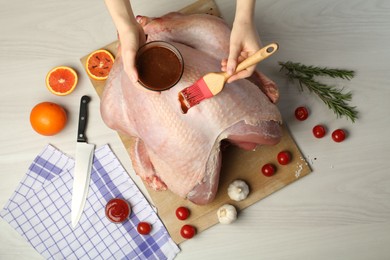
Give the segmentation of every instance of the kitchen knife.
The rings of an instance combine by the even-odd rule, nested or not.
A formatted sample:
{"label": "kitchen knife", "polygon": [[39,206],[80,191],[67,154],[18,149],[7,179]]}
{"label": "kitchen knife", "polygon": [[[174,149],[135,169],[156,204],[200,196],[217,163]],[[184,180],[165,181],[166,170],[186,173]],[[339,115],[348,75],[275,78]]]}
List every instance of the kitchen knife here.
{"label": "kitchen knife", "polygon": [[88,114],[88,104],[90,101],[90,96],[83,96],[81,99],[80,106],[77,141],[75,161],[74,176],[72,196],[71,211],[71,216],[72,228],[74,229],[78,222],[83,212],[89,188],[90,178],[93,159],[95,145],[87,143],[86,135],[85,134],[87,122]]}

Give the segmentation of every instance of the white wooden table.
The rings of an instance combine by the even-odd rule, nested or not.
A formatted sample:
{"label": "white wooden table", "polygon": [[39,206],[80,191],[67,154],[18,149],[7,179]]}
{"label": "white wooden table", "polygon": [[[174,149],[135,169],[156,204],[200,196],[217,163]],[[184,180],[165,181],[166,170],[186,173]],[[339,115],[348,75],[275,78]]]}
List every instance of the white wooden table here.
{"label": "white wooden table", "polygon": [[[286,123],[313,170],[312,174],[272,195],[242,212],[234,226],[217,225],[182,245],[178,259],[389,259],[390,253],[390,128],[390,5],[388,1],[320,0],[293,0],[289,1],[259,0],[256,7],[256,22],[264,44],[276,40],[282,47],[275,56],[261,64],[260,68],[280,85],[282,96],[279,105]],[[1,80],[0,109],[1,134],[0,165],[0,207],[4,206],[36,155],[49,143],[74,156],[79,98],[86,93],[92,97],[90,126],[88,133],[90,142],[100,145],[109,143],[129,173],[134,176],[130,161],[116,133],[105,126],[99,114],[99,99],[85,73],[80,73],[80,82],[74,93],[65,97],[55,96],[46,91],[44,79],[48,69],[58,65],[69,65],[83,71],[78,58],[115,40],[116,31],[103,2],[94,0],[72,1],[25,0],[5,1],[0,2],[0,76]],[[352,103],[357,106],[360,116],[355,125],[345,119],[337,119],[318,98],[306,92],[301,94],[294,85],[289,84],[284,74],[279,72],[277,61],[297,61],[307,64],[354,69],[358,75],[350,82],[336,81],[336,85],[354,93]],[[70,116],[68,126],[59,134],[52,137],[40,136],[33,131],[29,122],[29,112],[34,105],[45,100],[56,102],[65,106]],[[0,219],[0,259],[41,259],[40,255],[15,231],[4,221]],[[182,8],[193,0],[133,0],[134,13],[155,16]],[[349,132],[348,139],[342,143],[334,143],[328,134],[324,139],[314,139],[310,129],[317,123],[326,124],[329,130],[344,128]],[[217,0],[217,4],[227,22],[231,24],[234,14],[234,1]],[[304,122],[297,122],[292,115],[298,105],[307,105],[311,111],[311,117]]]}

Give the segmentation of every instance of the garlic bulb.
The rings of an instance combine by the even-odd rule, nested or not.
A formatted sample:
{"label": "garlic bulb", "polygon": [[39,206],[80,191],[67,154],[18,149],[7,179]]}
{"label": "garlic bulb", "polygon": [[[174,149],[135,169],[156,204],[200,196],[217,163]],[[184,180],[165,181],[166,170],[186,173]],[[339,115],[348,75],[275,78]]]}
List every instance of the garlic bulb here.
{"label": "garlic bulb", "polygon": [[249,188],[245,181],[240,180],[236,180],[230,184],[228,188],[228,195],[230,198],[231,199],[235,201],[241,201],[248,197],[249,192]]}
{"label": "garlic bulb", "polygon": [[221,224],[229,224],[233,222],[237,219],[237,212],[235,207],[229,204],[225,204],[218,209],[217,213],[218,219]]}

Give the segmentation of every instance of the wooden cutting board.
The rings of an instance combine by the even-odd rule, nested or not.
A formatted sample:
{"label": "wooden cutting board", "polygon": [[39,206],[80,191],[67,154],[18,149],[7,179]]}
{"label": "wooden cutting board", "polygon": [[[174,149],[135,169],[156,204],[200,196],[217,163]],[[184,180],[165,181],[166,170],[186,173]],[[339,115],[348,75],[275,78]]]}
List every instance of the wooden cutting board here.
{"label": "wooden cutting board", "polygon": [[[259,148],[255,151],[245,151],[231,145],[227,150],[223,152],[219,187],[218,192],[214,201],[208,205],[200,206],[194,204],[168,191],[161,192],[157,192],[147,188],[160,217],[164,223],[174,241],[179,244],[185,240],[180,236],[180,228],[185,224],[189,224],[194,225],[199,233],[218,223],[216,212],[221,205],[228,203],[234,205],[239,212],[278,190],[310,173],[311,170],[285,126],[283,128],[283,137],[280,143],[274,146],[264,146]],[[237,179],[241,179],[247,182],[250,187],[251,192],[247,199],[237,202],[230,200],[227,194],[227,188],[231,182]],[[217,6],[213,0],[200,0],[185,8],[179,11],[186,14],[197,13],[207,13],[213,15],[220,16]],[[283,150],[288,150],[292,155],[292,162],[285,166],[278,165],[276,157],[277,153]],[[189,219],[185,221],[178,220],[175,215],[175,209],[180,206],[185,206],[189,208],[191,212]],[[272,163],[277,166],[277,171],[275,175],[271,177],[265,177],[261,172],[261,167],[267,163]],[[92,84],[100,97],[102,94],[105,82],[91,79]],[[133,145],[133,139],[118,133],[122,141],[128,152]],[[108,50],[116,56],[118,42],[116,41],[101,48]],[[88,54],[80,59],[84,68]]]}

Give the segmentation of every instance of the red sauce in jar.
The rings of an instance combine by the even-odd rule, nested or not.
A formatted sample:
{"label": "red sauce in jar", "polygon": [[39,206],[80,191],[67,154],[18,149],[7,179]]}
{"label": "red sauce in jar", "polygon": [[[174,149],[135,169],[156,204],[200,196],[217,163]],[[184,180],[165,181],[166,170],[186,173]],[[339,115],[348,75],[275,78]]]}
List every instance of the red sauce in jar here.
{"label": "red sauce in jar", "polygon": [[163,46],[163,43],[156,43],[156,44],[148,46],[141,48],[137,58],[137,68],[139,76],[139,80],[142,85],[151,90],[160,91],[168,89],[176,84],[180,80],[183,70],[183,65],[180,54],[167,47]]}
{"label": "red sauce in jar", "polygon": [[115,199],[110,200],[107,204],[105,210],[106,217],[111,221],[115,223],[120,223],[126,220],[129,216],[131,211],[128,202],[122,199],[115,198]]}

